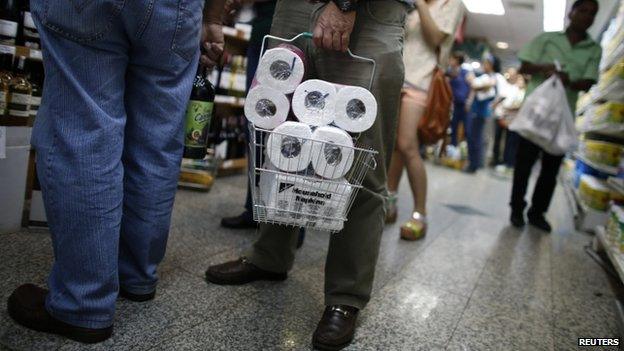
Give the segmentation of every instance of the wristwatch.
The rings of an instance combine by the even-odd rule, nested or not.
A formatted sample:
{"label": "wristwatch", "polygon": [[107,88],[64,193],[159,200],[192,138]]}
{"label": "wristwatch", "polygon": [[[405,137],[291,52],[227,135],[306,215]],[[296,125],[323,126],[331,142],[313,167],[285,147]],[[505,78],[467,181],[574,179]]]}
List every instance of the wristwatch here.
{"label": "wristwatch", "polygon": [[357,7],[357,0],[332,0],[336,5],[342,12],[348,12],[355,11]]}

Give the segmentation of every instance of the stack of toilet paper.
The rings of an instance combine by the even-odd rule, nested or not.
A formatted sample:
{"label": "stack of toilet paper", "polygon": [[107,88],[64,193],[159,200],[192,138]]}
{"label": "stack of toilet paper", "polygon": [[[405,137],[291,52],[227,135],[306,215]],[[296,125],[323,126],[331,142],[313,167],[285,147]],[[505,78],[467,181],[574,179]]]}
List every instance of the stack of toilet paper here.
{"label": "stack of toilet paper", "polygon": [[260,190],[266,209],[267,219],[300,224],[299,225],[333,231],[337,231],[343,229],[343,222],[340,218],[346,216],[346,212],[352,191],[352,186],[343,178],[330,182],[310,179],[282,173],[266,172],[261,174],[260,183]]}
{"label": "stack of toilet paper", "polygon": [[[305,56],[301,50],[291,45],[281,45],[267,51],[260,60],[254,81],[245,102],[245,115],[256,127],[269,130],[265,145],[266,159],[259,183],[262,201],[267,209],[267,219],[280,222],[335,231],[343,228],[343,222],[339,218],[344,217],[354,187],[347,180],[355,158],[354,138],[348,133],[361,133],[372,127],[377,115],[377,102],[371,92],[361,87],[340,85],[315,79],[302,82],[305,72]],[[295,118],[289,118],[291,107]]]}

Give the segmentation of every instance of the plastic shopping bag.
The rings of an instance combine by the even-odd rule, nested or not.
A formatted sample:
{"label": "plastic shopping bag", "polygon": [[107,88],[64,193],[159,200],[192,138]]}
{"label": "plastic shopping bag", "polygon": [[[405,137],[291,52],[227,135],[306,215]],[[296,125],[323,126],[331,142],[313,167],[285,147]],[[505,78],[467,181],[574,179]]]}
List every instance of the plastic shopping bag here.
{"label": "plastic shopping bag", "polygon": [[561,81],[557,76],[553,75],[533,91],[531,95],[527,97],[517,116],[510,125],[509,129],[518,133],[525,138],[539,146],[551,155],[562,155],[576,147],[578,136],[575,128],[572,114],[569,107],[565,90]]}

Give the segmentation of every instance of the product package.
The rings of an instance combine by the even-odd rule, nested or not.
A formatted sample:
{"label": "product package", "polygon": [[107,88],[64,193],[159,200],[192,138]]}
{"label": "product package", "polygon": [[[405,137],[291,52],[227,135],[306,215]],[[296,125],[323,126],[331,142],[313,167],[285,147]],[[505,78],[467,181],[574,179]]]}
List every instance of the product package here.
{"label": "product package", "polygon": [[377,114],[378,107],[376,99],[370,91],[362,87],[350,86],[344,86],[339,89],[335,105],[335,115],[334,122],[336,126],[349,132],[358,133],[366,131],[374,124]]}
{"label": "product package", "polygon": [[270,87],[261,85],[257,85],[250,90],[245,101],[244,112],[247,119],[257,127],[272,130],[287,120],[290,109],[290,104],[288,98],[282,93]]}
{"label": "product package", "polygon": [[293,112],[299,121],[314,126],[321,126],[330,124],[334,121],[337,92],[336,85],[332,83],[316,79],[312,79],[304,82],[298,86],[293,95],[292,106]]}
{"label": "product package", "polygon": [[285,94],[293,93],[300,84],[305,74],[305,63],[304,61],[305,55],[302,50],[293,45],[283,44],[275,48],[267,50],[263,55],[259,62],[255,77],[255,81],[260,85],[267,86]]}
{"label": "product package", "polygon": [[299,172],[308,168],[312,157],[312,144],[310,140],[312,136],[312,132],[309,126],[305,124],[297,122],[287,121],[275,128],[268,138],[266,145],[266,153],[268,158],[273,165],[280,170],[288,172]]}
{"label": "product package", "polygon": [[323,126],[316,129],[312,134],[312,165],[316,174],[324,178],[331,179],[342,178],[349,172],[354,161],[354,147],[353,140],[350,135],[341,129],[329,126]]}

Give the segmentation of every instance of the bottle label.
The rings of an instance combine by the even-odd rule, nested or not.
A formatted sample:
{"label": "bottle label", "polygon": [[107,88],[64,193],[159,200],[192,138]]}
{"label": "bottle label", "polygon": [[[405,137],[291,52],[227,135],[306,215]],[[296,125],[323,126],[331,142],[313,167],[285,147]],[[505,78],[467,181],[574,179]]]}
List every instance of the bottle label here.
{"label": "bottle label", "polygon": [[11,21],[5,20],[0,20],[0,35],[8,37],[15,38],[17,34],[18,24],[19,23]]}
{"label": "bottle label", "polygon": [[25,11],[24,16],[23,24],[25,28],[33,29],[36,33],[36,27],[33,20],[31,12],[26,12]]}
{"label": "bottle label", "polygon": [[33,109],[38,109],[41,103],[41,97],[31,96],[30,101],[30,108]]}
{"label": "bottle label", "polygon": [[8,105],[9,111],[9,115],[19,117],[30,117],[30,103],[31,95],[18,93],[12,93],[10,96],[10,101]]}
{"label": "bottle label", "polygon": [[221,75],[220,84],[220,88],[225,90],[229,89],[229,86],[231,73],[227,71],[222,71]]}
{"label": "bottle label", "polygon": [[194,100],[190,100],[187,106],[186,114],[185,137],[185,146],[190,147],[204,148],[207,144],[207,135],[210,125],[214,103],[210,102]]}
{"label": "bottle label", "polygon": [[14,55],[16,54],[16,50],[15,46],[5,45],[0,44],[0,53],[5,54],[9,54]]}
{"label": "bottle label", "polygon": [[6,112],[7,104],[7,94],[3,91],[1,91],[0,94],[0,114],[4,114],[5,110]]}

